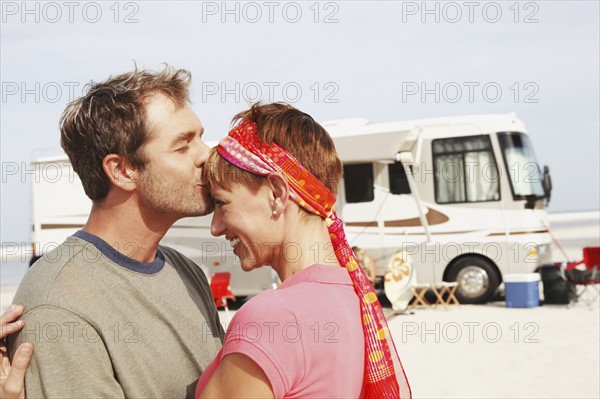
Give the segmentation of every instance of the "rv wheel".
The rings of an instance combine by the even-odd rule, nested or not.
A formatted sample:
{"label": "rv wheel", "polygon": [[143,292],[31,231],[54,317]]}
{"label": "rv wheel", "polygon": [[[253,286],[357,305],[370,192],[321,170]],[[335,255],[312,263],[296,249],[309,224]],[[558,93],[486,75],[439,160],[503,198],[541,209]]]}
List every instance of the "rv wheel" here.
{"label": "rv wheel", "polygon": [[456,296],[461,303],[484,303],[491,299],[495,292],[499,284],[499,279],[495,268],[492,263],[483,257],[475,256],[466,256],[456,261],[452,266],[448,274],[448,280],[458,282],[458,287],[456,292]]}

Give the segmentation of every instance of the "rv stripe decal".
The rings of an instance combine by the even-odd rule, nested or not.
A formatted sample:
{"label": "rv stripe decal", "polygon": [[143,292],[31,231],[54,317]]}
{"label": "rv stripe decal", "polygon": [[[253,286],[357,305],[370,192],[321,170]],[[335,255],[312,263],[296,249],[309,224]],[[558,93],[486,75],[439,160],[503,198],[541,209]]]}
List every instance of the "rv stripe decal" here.
{"label": "rv stripe decal", "polygon": [[[413,218],[400,220],[384,221],[384,227],[407,227],[420,226],[422,225],[420,219],[417,217]],[[440,212],[430,208],[427,209],[426,219],[429,225],[435,225],[444,223],[449,220],[448,216]],[[352,222],[346,223],[347,226],[352,227],[376,227],[379,225],[374,220],[369,222]]]}
{"label": "rv stripe decal", "polygon": [[[529,231],[509,232],[509,235],[514,235],[533,234],[547,233],[550,231],[546,229],[544,230]],[[504,232],[498,232],[496,233],[491,233],[487,235],[489,236],[501,236],[507,234]]]}
{"label": "rv stripe decal", "polygon": [[41,228],[42,230],[49,229],[55,229],[74,228],[81,228],[85,225],[81,224],[41,224]]}

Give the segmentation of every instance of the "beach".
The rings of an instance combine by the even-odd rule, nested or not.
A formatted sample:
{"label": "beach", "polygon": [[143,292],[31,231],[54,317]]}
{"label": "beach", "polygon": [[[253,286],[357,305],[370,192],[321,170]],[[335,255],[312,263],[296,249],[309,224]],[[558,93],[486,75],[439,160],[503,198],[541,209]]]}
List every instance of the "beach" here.
{"label": "beach", "polygon": [[485,306],[463,305],[453,310],[417,310],[414,315],[393,317],[389,323],[397,348],[405,367],[415,398],[598,398],[600,394],[599,341],[599,310],[597,301],[591,306],[577,304],[569,308],[564,305],[547,305],[530,309],[506,308],[503,302],[493,303]]}
{"label": "beach", "polygon": [[[600,398],[600,304],[596,286],[590,286],[582,301],[569,305],[544,305],[532,308],[507,308],[504,301],[491,302],[485,305],[462,305],[446,309],[442,307],[425,309],[416,307],[411,314],[396,315],[388,308],[383,309],[388,317],[389,327],[411,385],[414,398]],[[552,231],[571,260],[581,260],[583,246],[600,246],[600,217],[598,212],[550,215]],[[9,306],[26,266],[21,262],[2,264],[0,306],[3,311]],[[554,247],[553,256],[557,263],[565,260],[560,251]],[[222,321],[227,321],[227,314],[220,310]]]}

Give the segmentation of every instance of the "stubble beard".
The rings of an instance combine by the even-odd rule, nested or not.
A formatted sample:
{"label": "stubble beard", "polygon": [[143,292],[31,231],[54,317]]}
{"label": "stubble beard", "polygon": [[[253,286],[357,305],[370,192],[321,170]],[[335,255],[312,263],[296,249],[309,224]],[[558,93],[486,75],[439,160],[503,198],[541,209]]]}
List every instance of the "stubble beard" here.
{"label": "stubble beard", "polygon": [[193,182],[183,185],[175,183],[171,183],[152,172],[146,170],[140,175],[141,183],[142,199],[147,206],[155,212],[161,214],[166,214],[171,213],[178,216],[178,218],[203,216],[212,212],[215,207],[208,191],[200,187]]}

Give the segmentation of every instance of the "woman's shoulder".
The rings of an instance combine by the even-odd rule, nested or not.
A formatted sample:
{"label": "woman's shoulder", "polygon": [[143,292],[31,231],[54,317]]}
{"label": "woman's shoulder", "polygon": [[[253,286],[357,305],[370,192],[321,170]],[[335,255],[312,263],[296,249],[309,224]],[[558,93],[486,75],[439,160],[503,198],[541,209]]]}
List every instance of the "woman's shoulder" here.
{"label": "woman's shoulder", "polygon": [[292,280],[284,282],[279,288],[264,291],[249,300],[235,314],[246,321],[259,320],[264,320],[267,315],[270,319],[275,315],[281,319],[292,319],[314,313],[317,309],[334,311],[343,304],[350,308],[350,304],[359,303],[346,270],[342,268],[336,268],[329,266],[316,266],[304,271],[302,275],[293,276]]}
{"label": "woman's shoulder", "polygon": [[235,318],[239,320],[258,321],[265,319],[265,317],[279,316],[292,315],[291,307],[287,295],[283,295],[282,291],[274,290],[268,290],[262,292],[248,300],[235,314]]}

